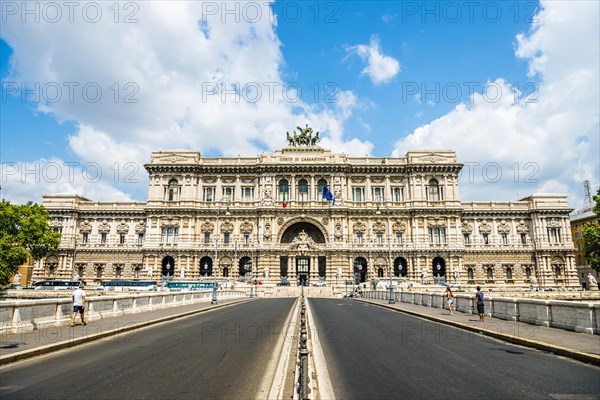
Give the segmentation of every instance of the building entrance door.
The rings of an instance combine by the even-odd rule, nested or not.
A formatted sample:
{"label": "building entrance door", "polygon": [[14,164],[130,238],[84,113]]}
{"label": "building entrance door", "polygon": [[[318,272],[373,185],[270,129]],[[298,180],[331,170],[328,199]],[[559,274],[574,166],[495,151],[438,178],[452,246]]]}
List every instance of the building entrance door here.
{"label": "building entrance door", "polygon": [[298,281],[298,285],[306,286],[309,284],[310,268],[310,258],[306,257],[296,257],[296,274]]}

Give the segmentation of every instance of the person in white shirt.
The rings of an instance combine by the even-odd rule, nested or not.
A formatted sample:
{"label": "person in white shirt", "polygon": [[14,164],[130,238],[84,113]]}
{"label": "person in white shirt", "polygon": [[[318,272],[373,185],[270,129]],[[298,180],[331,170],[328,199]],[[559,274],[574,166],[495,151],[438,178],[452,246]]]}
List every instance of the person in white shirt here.
{"label": "person in white shirt", "polygon": [[79,288],[74,291],[72,296],[73,302],[73,310],[70,327],[75,327],[75,319],[78,312],[81,316],[82,325],[87,325],[84,318],[84,312],[86,299],[85,296],[85,292],[83,289],[85,286],[83,282],[79,284]]}

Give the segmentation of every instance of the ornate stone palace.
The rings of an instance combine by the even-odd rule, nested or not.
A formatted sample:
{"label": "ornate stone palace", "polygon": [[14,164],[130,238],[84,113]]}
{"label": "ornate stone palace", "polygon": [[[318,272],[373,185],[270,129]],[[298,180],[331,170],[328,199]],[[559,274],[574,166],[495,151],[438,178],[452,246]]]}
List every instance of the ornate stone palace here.
{"label": "ornate stone palace", "polygon": [[288,146],[271,154],[262,154],[255,157],[207,158],[195,151],[179,150],[153,152],[149,163],[145,167],[149,175],[149,193],[147,202],[95,202],[77,195],[46,195],[42,202],[51,215],[51,226],[63,234],[59,252],[39,262],[34,269],[34,279],[69,279],[76,273],[88,282],[112,279],[192,280],[217,278],[221,281],[257,279],[265,283],[278,283],[284,276],[294,285],[300,282],[313,283],[323,278],[330,285],[344,285],[347,280],[362,282],[387,281],[390,267],[393,281],[418,283],[449,282],[490,287],[574,288],[579,286],[569,222],[569,209],[565,195],[537,194],[512,202],[460,202],[458,178],[462,167],[453,151],[410,151],[402,158],[351,157],[319,147],[317,135],[308,128],[287,135]]}

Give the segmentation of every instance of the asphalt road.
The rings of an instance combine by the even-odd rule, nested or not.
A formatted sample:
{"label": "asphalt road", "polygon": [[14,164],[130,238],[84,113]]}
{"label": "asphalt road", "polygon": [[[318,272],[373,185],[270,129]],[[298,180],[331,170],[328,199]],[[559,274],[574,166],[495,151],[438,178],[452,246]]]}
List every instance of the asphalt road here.
{"label": "asphalt road", "polygon": [[600,399],[600,368],[550,354],[504,343],[478,334],[464,331],[379,307],[346,299],[310,299],[309,303],[324,354],[335,397],[339,399],[561,399]]}
{"label": "asphalt road", "polygon": [[143,329],[112,338],[12,365],[0,369],[0,396],[1,400],[16,399],[241,399],[254,399],[260,397],[258,391],[275,350],[277,341],[284,330],[285,320],[294,303],[293,297],[255,301],[196,315]]}

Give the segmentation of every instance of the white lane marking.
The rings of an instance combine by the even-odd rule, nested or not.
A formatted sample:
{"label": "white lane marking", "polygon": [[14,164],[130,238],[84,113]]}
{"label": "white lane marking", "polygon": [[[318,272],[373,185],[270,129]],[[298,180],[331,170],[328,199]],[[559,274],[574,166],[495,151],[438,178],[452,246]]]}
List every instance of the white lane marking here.
{"label": "white lane marking", "polygon": [[285,334],[282,330],[276,345],[272,348],[275,350],[268,365],[262,381],[260,387],[259,395],[265,395],[264,399],[284,399],[285,385],[290,357],[295,357],[297,354],[292,354],[291,349],[294,340],[294,336],[299,310],[300,301],[297,299],[288,316],[286,319],[284,327],[287,327]]}
{"label": "white lane marking", "polygon": [[306,306],[307,318],[309,325],[309,334],[311,337],[311,342],[313,353],[313,357],[315,369],[318,391],[320,399],[335,399],[334,391],[333,391],[330,378],[326,364],[325,358],[318,335],[314,320],[311,313],[310,306],[309,307],[310,301],[306,301]]}

